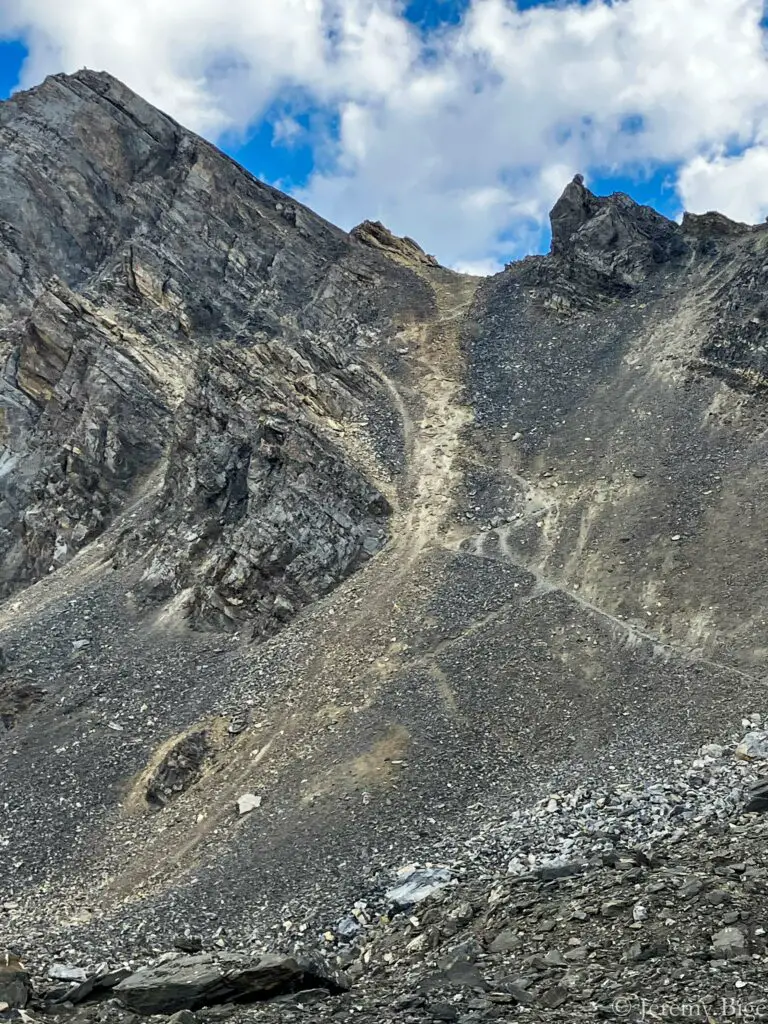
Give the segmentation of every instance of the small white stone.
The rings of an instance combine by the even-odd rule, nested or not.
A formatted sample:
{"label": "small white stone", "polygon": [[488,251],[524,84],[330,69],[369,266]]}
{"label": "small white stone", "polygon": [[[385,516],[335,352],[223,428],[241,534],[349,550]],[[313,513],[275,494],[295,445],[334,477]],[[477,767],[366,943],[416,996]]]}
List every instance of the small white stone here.
{"label": "small white stone", "polygon": [[86,972],[84,969],[67,964],[61,964],[53,963],[48,971],[48,977],[52,979],[70,982],[82,982],[86,980]]}
{"label": "small white stone", "polygon": [[[709,743],[701,747],[699,753],[702,758],[711,758],[716,759],[722,757],[724,749],[721,745],[714,743]],[[694,763],[695,768],[700,766],[694,762]]]}
{"label": "small white stone", "polygon": [[262,800],[262,796],[249,793],[245,793],[237,801],[237,808],[240,816],[245,815],[260,807]]}

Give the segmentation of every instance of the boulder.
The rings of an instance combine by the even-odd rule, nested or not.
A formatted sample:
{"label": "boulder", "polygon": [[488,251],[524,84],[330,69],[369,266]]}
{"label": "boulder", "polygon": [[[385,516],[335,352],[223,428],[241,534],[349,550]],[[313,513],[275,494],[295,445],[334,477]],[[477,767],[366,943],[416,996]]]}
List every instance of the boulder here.
{"label": "boulder", "polygon": [[755,730],[746,734],[736,748],[735,755],[737,759],[749,761],[764,760],[768,759],[768,732],[760,730]]}
{"label": "boulder", "polygon": [[749,789],[744,808],[745,812],[765,812],[768,808],[768,778],[762,778],[754,785]]}
{"label": "boulder", "polygon": [[398,872],[399,884],[386,892],[386,899],[399,909],[405,909],[422,901],[451,883],[450,871],[446,868],[427,868],[421,869],[410,867],[405,867]]}
{"label": "boulder", "polygon": [[489,951],[492,953],[506,953],[516,949],[521,945],[521,940],[515,929],[505,929],[498,934],[489,945]]}
{"label": "boulder", "polygon": [[48,977],[55,980],[73,982],[81,982],[86,980],[86,972],[84,969],[67,964],[63,964],[53,963],[48,971]]}
{"label": "boulder", "polygon": [[237,803],[238,814],[241,816],[248,814],[257,809],[261,806],[262,796],[250,793],[245,793],[238,798]]}
{"label": "boulder", "polygon": [[82,981],[77,981],[74,977],[74,972],[80,969],[72,969],[73,977],[69,978],[56,978],[59,972],[53,973],[49,970],[49,977],[60,980],[65,983],[46,992],[47,1001],[55,1004],[64,1002],[77,1004],[97,994],[102,995],[114,988],[117,984],[131,973],[127,968],[110,968],[105,962],[89,975],[82,971]]}
{"label": "boulder", "polygon": [[130,975],[115,988],[115,994],[127,1008],[138,1014],[172,1014],[181,1010],[191,1010],[222,1003],[264,999],[305,989],[322,987],[335,994],[348,989],[348,983],[344,975],[334,970],[318,957],[293,957],[270,954],[250,957],[232,953],[206,953],[201,955],[175,957],[142,969]]}
{"label": "boulder", "polygon": [[31,985],[29,975],[15,955],[3,952],[0,956],[0,1003],[5,1003],[10,1008],[20,1009],[26,1006],[31,994]]}
{"label": "boulder", "polygon": [[746,947],[746,937],[743,931],[736,927],[727,927],[712,935],[712,954],[715,959],[728,959],[743,955]]}
{"label": "boulder", "polygon": [[173,938],[173,944],[176,949],[189,954],[195,954],[203,951],[203,943],[202,936],[198,935],[193,935],[179,934]]}
{"label": "boulder", "polygon": [[353,939],[362,928],[359,922],[353,915],[348,915],[339,921],[336,927],[336,933],[339,938],[346,941]]}
{"label": "boulder", "polygon": [[198,1024],[198,1019],[195,1014],[188,1010],[181,1010],[174,1014],[169,1019],[168,1024]]}

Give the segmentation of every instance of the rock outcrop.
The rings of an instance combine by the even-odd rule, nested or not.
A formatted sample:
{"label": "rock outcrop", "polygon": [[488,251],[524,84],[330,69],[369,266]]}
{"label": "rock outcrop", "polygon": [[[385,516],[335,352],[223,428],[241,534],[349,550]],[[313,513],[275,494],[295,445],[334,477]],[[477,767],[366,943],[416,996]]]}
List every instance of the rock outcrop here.
{"label": "rock outcrop", "polygon": [[396,236],[380,222],[364,221],[350,232],[351,237],[385,253],[397,262],[409,266],[424,264],[428,266],[438,266],[438,262],[434,256],[429,255],[412,239],[406,236],[401,238]]}
{"label": "rock outcrop", "polygon": [[156,601],[176,597],[196,624],[224,626],[250,621],[257,632],[272,630],[379,550],[387,535],[388,502],[350,465],[340,437],[371,403],[388,401],[376,377],[360,365],[357,354],[395,314],[420,317],[429,295],[416,274],[392,264],[250,176],[106,75],[82,72],[73,77],[52,77],[38,90],[18,95],[2,106],[0,171],[8,182],[0,208],[5,244],[0,285],[0,347],[8,355],[1,395],[6,469],[0,480],[0,580],[6,595],[66,563],[141,494],[156,494],[154,510],[123,542],[131,557],[139,544],[149,557],[142,592]]}
{"label": "rock outcrop", "polygon": [[577,175],[566,187],[550,214],[552,234],[551,255],[548,260],[534,259],[523,264],[521,270],[527,283],[534,285],[541,301],[551,308],[562,311],[584,309],[629,295],[662,265],[680,263],[688,250],[683,229],[649,207],[640,205],[622,192],[600,198],[586,188],[581,175]]}

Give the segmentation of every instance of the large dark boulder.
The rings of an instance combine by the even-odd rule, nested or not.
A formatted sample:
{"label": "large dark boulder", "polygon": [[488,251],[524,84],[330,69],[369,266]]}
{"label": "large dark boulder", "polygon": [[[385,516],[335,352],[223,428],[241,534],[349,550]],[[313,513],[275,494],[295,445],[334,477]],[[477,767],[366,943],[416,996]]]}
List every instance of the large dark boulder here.
{"label": "large dark boulder", "polygon": [[335,994],[349,988],[346,979],[318,958],[297,958],[270,954],[248,957],[233,953],[205,953],[198,955],[173,957],[159,964],[142,969],[123,980],[115,989],[115,993],[128,1008],[139,1014],[168,1014],[184,1009],[194,1010],[202,1007],[226,1002],[258,1000],[305,989],[324,988]]}

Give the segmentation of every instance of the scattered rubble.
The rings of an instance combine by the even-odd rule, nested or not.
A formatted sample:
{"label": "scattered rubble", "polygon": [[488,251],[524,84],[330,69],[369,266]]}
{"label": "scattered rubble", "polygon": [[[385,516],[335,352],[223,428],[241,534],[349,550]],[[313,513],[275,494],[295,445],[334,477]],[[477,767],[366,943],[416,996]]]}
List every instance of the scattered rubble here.
{"label": "scattered rubble", "polygon": [[[192,954],[167,953],[139,970],[89,970],[59,962],[50,963],[31,995],[28,976],[18,965],[10,967],[17,989],[0,973],[0,997],[53,1010],[57,1001],[78,1005],[113,994],[127,1010],[140,1014],[216,1013],[218,1007],[231,1020],[287,1020],[311,1007],[316,1021],[454,1021],[465,1024],[515,1019],[528,1013],[564,1013],[562,1020],[594,1020],[596,1016],[641,1020],[643,1003],[662,994],[670,1007],[689,1001],[754,997],[768,963],[768,943],[762,911],[768,892],[768,819],[746,810],[757,766],[736,756],[743,740],[738,738],[702,746],[692,761],[677,760],[659,781],[640,785],[580,786],[546,795],[535,805],[483,823],[475,836],[454,848],[454,858],[439,864],[411,864],[394,871],[389,884],[355,904],[331,929],[295,917],[279,927],[291,949],[281,952],[257,951],[259,935],[240,950],[201,952],[205,937],[181,933],[172,944]],[[50,980],[70,983],[65,995],[50,988]]]}

